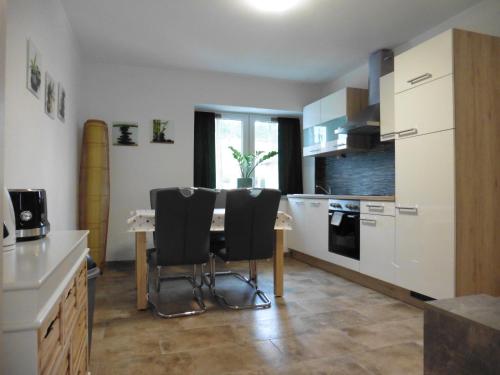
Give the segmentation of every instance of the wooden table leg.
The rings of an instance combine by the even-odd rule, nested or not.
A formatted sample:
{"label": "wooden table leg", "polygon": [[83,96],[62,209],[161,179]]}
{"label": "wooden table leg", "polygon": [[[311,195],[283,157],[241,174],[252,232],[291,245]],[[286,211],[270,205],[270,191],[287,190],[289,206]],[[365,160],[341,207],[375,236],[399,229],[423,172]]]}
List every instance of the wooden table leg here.
{"label": "wooden table leg", "polygon": [[137,310],[143,310],[147,309],[147,265],[146,242],[146,232],[136,232],[135,235],[136,244],[135,242],[136,258],[136,280],[137,302]]}
{"label": "wooden table leg", "polygon": [[284,283],[283,279],[284,271],[284,230],[276,230],[276,247],[274,257],[274,293],[276,297],[283,297],[283,289]]}

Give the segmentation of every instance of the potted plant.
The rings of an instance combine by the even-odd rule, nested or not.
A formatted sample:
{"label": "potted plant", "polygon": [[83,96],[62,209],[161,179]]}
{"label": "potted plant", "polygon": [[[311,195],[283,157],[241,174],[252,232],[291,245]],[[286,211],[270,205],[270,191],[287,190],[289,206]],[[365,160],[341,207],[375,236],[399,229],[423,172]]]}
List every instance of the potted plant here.
{"label": "potted plant", "polygon": [[239,151],[230,145],[229,148],[232,152],[234,158],[239,164],[240,169],[242,177],[237,179],[237,188],[251,188],[253,185],[253,181],[252,174],[257,166],[269,159],[270,159],[278,154],[276,151],[272,151],[265,153],[262,151],[257,151],[252,154],[244,154]]}

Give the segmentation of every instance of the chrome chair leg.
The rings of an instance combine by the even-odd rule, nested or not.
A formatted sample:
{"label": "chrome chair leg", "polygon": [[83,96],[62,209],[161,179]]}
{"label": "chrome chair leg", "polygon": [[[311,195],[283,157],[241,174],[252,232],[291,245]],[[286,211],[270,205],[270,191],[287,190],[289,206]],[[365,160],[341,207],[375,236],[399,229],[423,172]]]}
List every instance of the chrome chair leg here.
{"label": "chrome chair leg", "polygon": [[[156,287],[158,295],[158,301],[160,301],[160,290],[161,282],[164,281],[178,280],[183,279],[189,281],[193,289],[192,292],[195,300],[198,306],[198,309],[177,313],[170,313],[162,311],[159,308],[150,297],[150,292],[147,293],[148,303],[150,304],[157,315],[163,318],[172,318],[202,314],[207,310],[203,298],[203,294],[202,287],[204,283],[205,268],[205,264],[202,264],[200,268],[200,283],[197,282],[197,266],[193,264],[193,270],[192,275],[166,276],[161,277],[161,266],[157,266],[157,270]],[[149,282],[148,284],[148,290],[149,288]]]}
{"label": "chrome chair leg", "polygon": [[[230,309],[236,310],[249,309],[265,309],[271,307],[271,302],[265,293],[257,287],[257,260],[249,260],[249,279],[238,273],[230,271],[218,272],[215,271],[215,255],[211,254],[210,259],[210,272],[209,274],[210,280],[208,284],[212,296],[216,299],[218,303]],[[263,303],[257,304],[259,303],[244,305],[238,305],[229,303],[225,297],[217,293],[215,285],[216,276],[232,276],[250,285],[254,291],[254,295],[258,296]]]}

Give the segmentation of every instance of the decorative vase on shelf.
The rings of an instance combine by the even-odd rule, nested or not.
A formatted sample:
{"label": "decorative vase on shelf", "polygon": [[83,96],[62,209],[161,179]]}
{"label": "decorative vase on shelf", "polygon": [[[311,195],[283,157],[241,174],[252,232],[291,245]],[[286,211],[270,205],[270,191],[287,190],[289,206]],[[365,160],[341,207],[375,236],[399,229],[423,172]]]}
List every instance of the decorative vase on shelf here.
{"label": "decorative vase on shelf", "polygon": [[238,178],[237,181],[237,187],[240,188],[252,188],[253,186],[253,179],[251,178]]}

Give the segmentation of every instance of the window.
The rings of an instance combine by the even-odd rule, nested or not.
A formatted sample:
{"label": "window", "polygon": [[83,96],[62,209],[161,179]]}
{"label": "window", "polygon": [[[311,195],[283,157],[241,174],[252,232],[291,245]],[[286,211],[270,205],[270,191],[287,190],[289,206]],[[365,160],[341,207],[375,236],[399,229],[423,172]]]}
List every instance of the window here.
{"label": "window", "polygon": [[[216,187],[220,189],[229,189],[236,188],[237,184],[237,179],[241,177],[241,173],[237,162],[232,156],[229,146],[233,147],[244,153],[252,153],[256,151],[264,151],[265,153],[278,150],[278,123],[269,116],[228,113],[223,113],[220,118],[216,118],[215,131],[216,167]],[[279,188],[278,159],[277,155],[258,166],[253,173],[254,182],[254,186],[264,188]]]}

